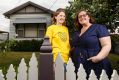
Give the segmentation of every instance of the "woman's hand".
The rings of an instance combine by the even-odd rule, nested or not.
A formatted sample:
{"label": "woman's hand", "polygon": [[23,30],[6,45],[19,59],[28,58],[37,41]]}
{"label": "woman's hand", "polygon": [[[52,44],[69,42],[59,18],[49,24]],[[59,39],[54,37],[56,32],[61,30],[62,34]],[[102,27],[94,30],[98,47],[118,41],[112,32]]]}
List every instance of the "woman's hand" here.
{"label": "woman's hand", "polygon": [[87,59],[89,62],[90,60],[95,63],[96,63],[102,60],[101,57],[97,56],[94,56]]}

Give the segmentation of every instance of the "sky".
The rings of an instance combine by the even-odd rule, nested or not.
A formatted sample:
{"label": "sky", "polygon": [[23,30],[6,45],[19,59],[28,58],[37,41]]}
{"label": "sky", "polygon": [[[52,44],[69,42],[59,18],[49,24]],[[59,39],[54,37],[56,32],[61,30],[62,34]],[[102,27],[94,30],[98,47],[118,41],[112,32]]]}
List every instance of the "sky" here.
{"label": "sky", "polygon": [[5,17],[3,14],[4,13],[22,4],[28,1],[31,1],[44,7],[50,9],[54,11],[59,8],[65,8],[66,6],[70,6],[69,5],[68,1],[72,1],[70,0],[0,0],[0,30],[7,31],[9,31],[9,25],[10,27],[9,23],[10,25],[10,20],[6,18]]}

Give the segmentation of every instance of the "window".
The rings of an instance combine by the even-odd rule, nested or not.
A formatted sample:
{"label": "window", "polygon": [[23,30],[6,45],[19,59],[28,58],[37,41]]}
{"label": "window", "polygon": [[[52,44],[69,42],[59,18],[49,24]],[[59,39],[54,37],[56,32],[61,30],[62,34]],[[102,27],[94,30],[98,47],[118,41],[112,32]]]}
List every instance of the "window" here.
{"label": "window", "polygon": [[17,36],[15,37],[22,38],[43,38],[45,36],[46,28],[46,23],[41,23],[37,24],[33,23],[31,24],[17,24],[16,27],[16,32]]}
{"label": "window", "polygon": [[43,38],[45,36],[46,28],[46,23],[42,23],[44,24],[39,24],[39,28],[38,31],[39,29],[38,36],[39,38]]}
{"label": "window", "polygon": [[22,38],[24,37],[24,24],[17,24],[16,27],[16,32],[17,36],[15,37]]}

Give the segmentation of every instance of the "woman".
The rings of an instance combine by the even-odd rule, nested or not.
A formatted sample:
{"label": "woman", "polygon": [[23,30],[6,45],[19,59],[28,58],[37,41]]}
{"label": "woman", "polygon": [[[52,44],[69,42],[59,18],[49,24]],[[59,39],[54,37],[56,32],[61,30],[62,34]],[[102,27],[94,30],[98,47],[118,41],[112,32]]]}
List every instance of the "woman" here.
{"label": "woman", "polygon": [[85,10],[80,10],[77,14],[76,19],[76,23],[78,30],[79,31],[75,32],[75,36],[73,40],[73,48],[74,48],[72,53],[71,55],[73,63],[74,61],[75,68],[75,72],[77,73],[80,63],[82,63],[86,71],[87,75],[87,80],[89,77],[89,75],[91,71],[91,69],[93,69],[98,79],[99,79],[102,69],[106,70],[106,72],[109,78],[110,78],[112,73],[112,69],[110,63],[107,58],[108,55],[110,51],[111,47],[111,42],[110,38],[109,33],[105,26],[99,24],[95,24],[95,21],[89,13]]}
{"label": "woman", "polygon": [[62,58],[64,63],[66,64],[68,62],[69,58],[70,45],[69,44],[69,36],[68,29],[65,25],[65,18],[66,20],[65,10],[60,8],[61,9],[56,10],[56,11],[53,16],[53,24],[47,28],[46,35],[47,36],[50,38],[50,42],[52,46],[53,51],[52,49],[52,51],[54,59],[54,63],[55,62],[59,52]]}

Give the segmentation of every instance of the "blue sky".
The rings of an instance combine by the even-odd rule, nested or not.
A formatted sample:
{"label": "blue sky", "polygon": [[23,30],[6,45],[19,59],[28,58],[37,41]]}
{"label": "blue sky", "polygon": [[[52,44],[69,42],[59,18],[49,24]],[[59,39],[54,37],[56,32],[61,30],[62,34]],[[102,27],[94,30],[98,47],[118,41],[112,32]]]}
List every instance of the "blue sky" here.
{"label": "blue sky", "polygon": [[65,8],[66,6],[70,6],[69,5],[68,1],[73,1],[71,0],[0,0],[0,30],[9,31],[9,19],[5,18],[5,16],[1,15],[11,9],[15,8],[15,7],[20,5],[28,1],[31,1],[40,5],[49,9],[49,8],[54,11],[58,8]]}

